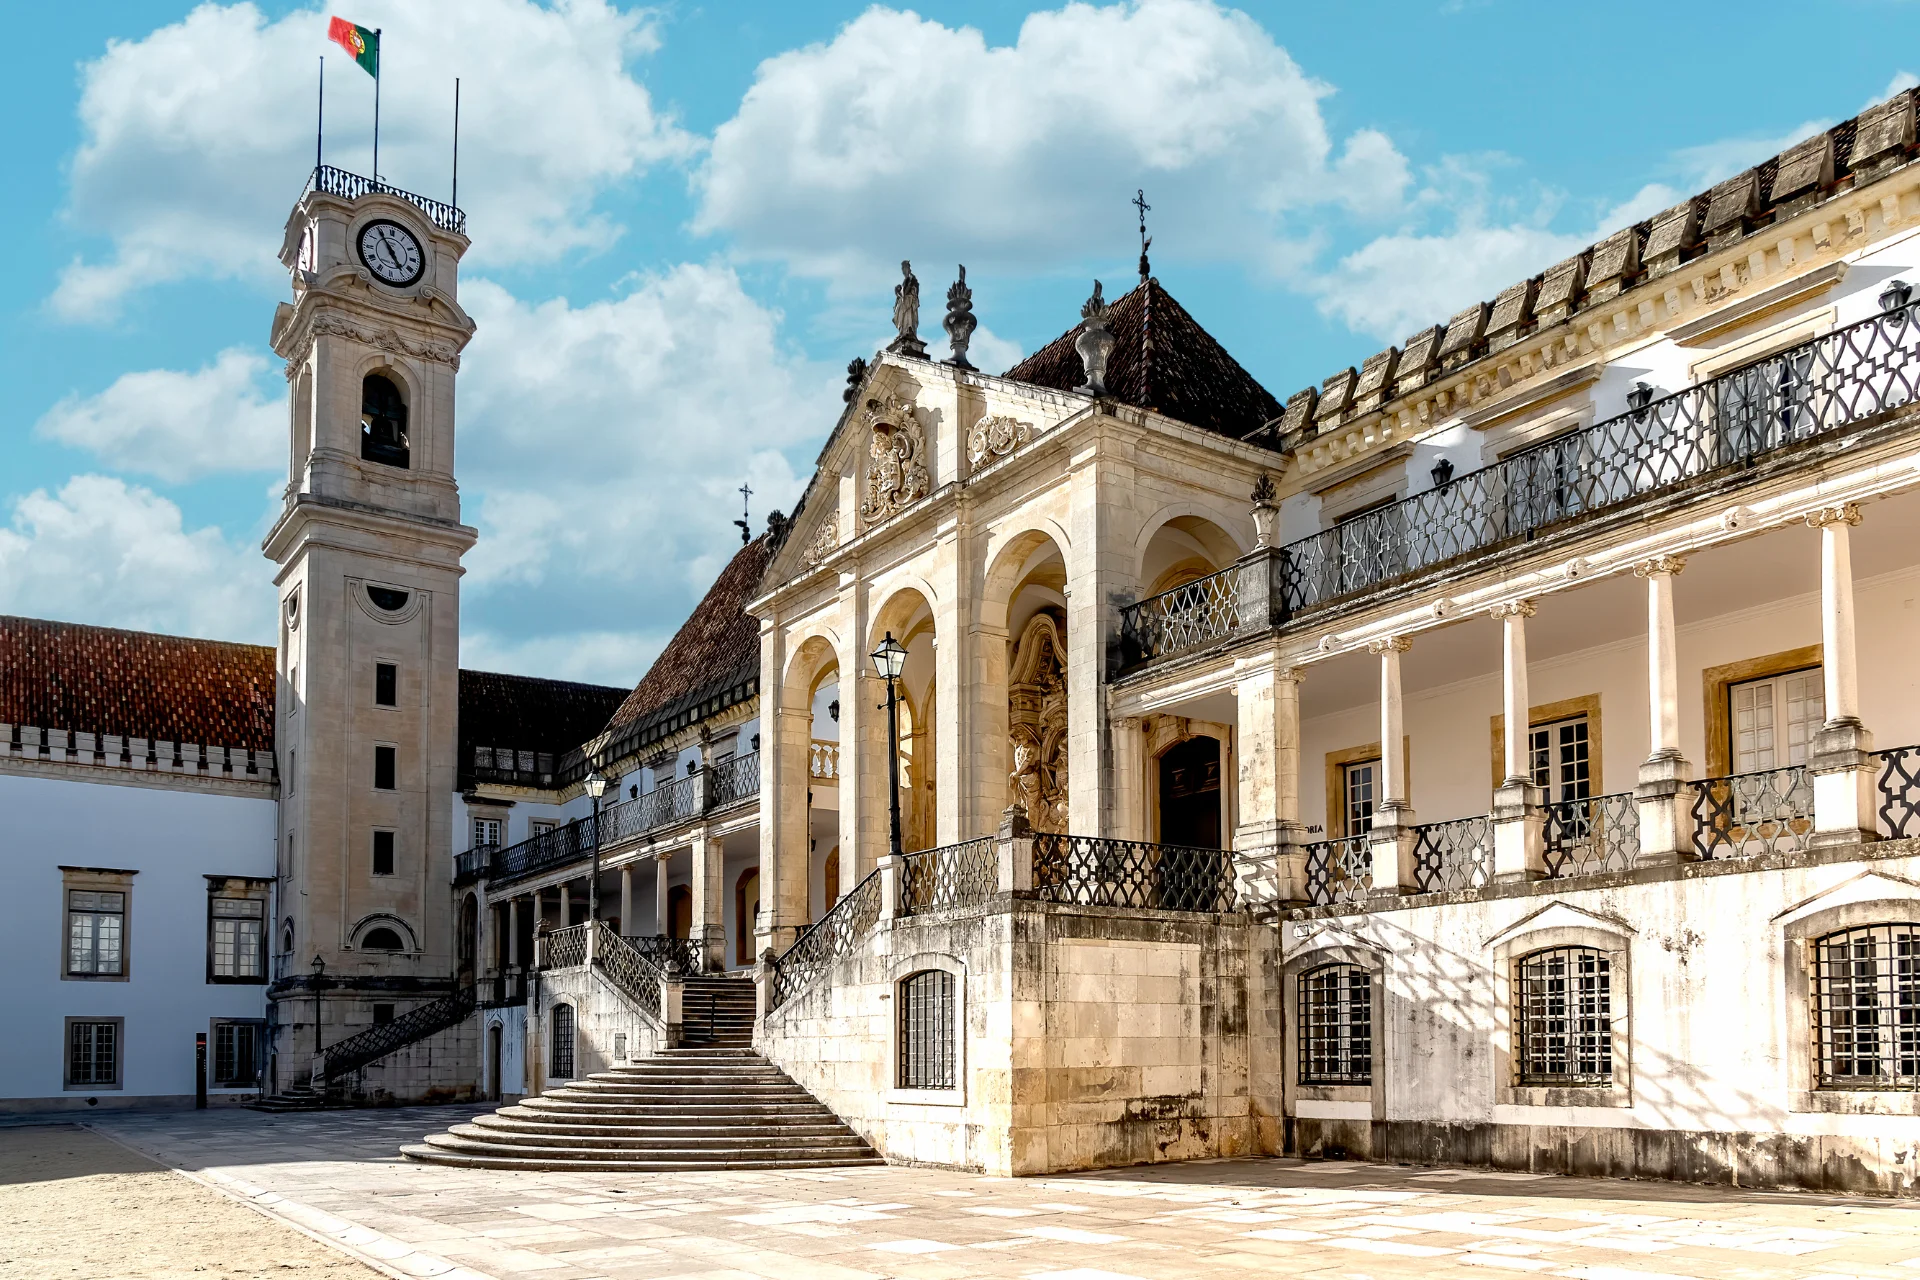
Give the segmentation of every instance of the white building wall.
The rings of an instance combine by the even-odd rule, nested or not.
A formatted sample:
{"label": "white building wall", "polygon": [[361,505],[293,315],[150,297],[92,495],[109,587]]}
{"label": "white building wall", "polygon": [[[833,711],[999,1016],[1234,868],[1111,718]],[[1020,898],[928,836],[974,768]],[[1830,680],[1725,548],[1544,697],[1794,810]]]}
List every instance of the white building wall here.
{"label": "white building wall", "polygon": [[[0,775],[0,966],[9,975],[8,1034],[0,1039],[0,1111],[87,1107],[90,1096],[103,1106],[192,1103],[195,1089],[195,1032],[209,1033],[214,1018],[265,1018],[265,986],[207,982],[208,874],[269,878],[275,875],[275,802],[264,786],[256,797],[4,773]],[[65,918],[61,865],[133,871],[126,928],[127,980],[63,980]],[[64,1019],[70,1016],[124,1017],[122,1088],[64,1090]],[[251,1096],[253,1090],[210,1090],[210,1095]]]}

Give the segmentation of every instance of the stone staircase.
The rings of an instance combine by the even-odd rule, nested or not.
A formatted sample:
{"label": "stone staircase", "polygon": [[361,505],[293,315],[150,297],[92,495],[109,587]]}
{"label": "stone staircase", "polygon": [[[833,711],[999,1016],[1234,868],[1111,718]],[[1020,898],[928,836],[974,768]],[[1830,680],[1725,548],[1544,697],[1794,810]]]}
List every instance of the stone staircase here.
{"label": "stone staircase", "polygon": [[[644,1061],[557,1086],[541,1096],[454,1127],[401,1150],[411,1160],[451,1166],[505,1169],[608,1171],[674,1171],[841,1167],[883,1164],[882,1157],[827,1108],[749,1047],[726,1045],[669,1050]],[[736,1033],[715,992],[716,1036],[732,1040]],[[750,1024],[752,987],[747,986]]]}
{"label": "stone staircase", "polygon": [[685,980],[682,997],[682,1045],[691,1048],[750,1048],[756,1013],[756,995],[752,981],[739,977],[713,975],[690,977]]}
{"label": "stone staircase", "polygon": [[277,1093],[263,1096],[256,1101],[245,1104],[251,1109],[271,1113],[304,1112],[350,1108],[352,1104],[313,1087],[310,1078],[301,1078]]}

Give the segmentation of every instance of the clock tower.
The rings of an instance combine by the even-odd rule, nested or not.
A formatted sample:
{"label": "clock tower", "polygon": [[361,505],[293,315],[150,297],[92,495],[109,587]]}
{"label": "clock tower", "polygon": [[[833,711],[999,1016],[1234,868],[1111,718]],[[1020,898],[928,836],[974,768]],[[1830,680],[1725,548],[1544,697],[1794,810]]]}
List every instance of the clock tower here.
{"label": "clock tower", "polygon": [[[323,167],[291,213],[280,256],[291,275],[292,301],[278,305],[270,337],[290,384],[290,464],[282,511],[262,547],[278,568],[279,907],[272,934],[277,961],[272,988],[275,1066],[280,1086],[305,1078],[318,1050],[450,992],[457,968],[450,885],[456,775],[461,558],[477,537],[462,521],[454,469],[456,374],[474,325],[458,303],[458,264],[469,243],[458,209]],[[397,1095],[472,1080],[472,1065],[447,1062],[444,1083],[417,1077],[384,1082]]]}

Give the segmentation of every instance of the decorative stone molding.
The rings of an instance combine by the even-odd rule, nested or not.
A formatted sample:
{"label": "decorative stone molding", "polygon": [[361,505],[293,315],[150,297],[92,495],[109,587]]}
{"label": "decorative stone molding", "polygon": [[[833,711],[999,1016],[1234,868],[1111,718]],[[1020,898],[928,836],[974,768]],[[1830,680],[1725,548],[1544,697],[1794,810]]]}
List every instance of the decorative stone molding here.
{"label": "decorative stone molding", "polygon": [[1026,810],[1034,831],[1066,832],[1068,811],[1067,698],[1065,678],[1065,651],[1058,618],[1043,610],[1029,621],[1015,645],[1009,671],[1009,739],[1014,767],[1011,778],[1017,800]]}
{"label": "decorative stone molding", "polygon": [[1807,527],[1818,529],[1834,524],[1844,524],[1850,526],[1858,526],[1862,521],[1862,515],[1857,504],[1849,502],[1836,506],[1821,507],[1805,513],[1804,522]]}
{"label": "decorative stone molding", "polygon": [[1510,617],[1531,618],[1537,615],[1537,602],[1531,599],[1519,599],[1497,604],[1490,607],[1488,611],[1490,617],[1496,620],[1503,620]]}
{"label": "decorative stone molding", "polygon": [[456,373],[460,367],[459,349],[453,343],[434,341],[414,341],[390,328],[374,329],[330,313],[321,313],[312,320],[305,335],[285,365],[286,375],[290,381],[307,362],[315,339],[324,336],[344,337],[391,354],[396,353],[418,359],[447,365]]}
{"label": "decorative stone molding", "polygon": [[925,439],[912,404],[890,393],[868,401],[864,421],[870,433],[866,493],[860,515],[869,526],[884,520],[927,496],[930,489],[930,476],[923,460],[926,453]]}
{"label": "decorative stone molding", "polygon": [[971,466],[978,467],[996,457],[1008,456],[1031,441],[1034,430],[1032,423],[1005,415],[991,415],[976,423],[968,435],[968,458]]}
{"label": "decorative stone molding", "polygon": [[1676,576],[1684,570],[1687,562],[1685,556],[1670,554],[1654,556],[1633,566],[1635,575],[1642,578],[1650,578],[1657,575]]}
{"label": "decorative stone molding", "polygon": [[1388,636],[1369,641],[1366,648],[1370,654],[1383,655],[1390,652],[1401,653],[1408,652],[1411,647],[1411,638],[1406,636]]}
{"label": "decorative stone molding", "polygon": [[805,549],[803,557],[808,568],[816,566],[837,549],[840,543],[839,514],[836,510],[828,514]]}

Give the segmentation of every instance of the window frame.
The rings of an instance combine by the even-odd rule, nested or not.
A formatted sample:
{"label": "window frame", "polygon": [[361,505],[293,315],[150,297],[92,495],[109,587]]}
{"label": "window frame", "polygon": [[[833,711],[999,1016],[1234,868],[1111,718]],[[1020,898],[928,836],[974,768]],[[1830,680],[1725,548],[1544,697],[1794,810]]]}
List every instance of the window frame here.
{"label": "window frame", "polygon": [[[1488,942],[1494,985],[1495,1034],[1492,1061],[1494,1102],[1503,1105],[1558,1107],[1632,1107],[1634,1097],[1633,1019],[1635,1007],[1630,928],[1564,903],[1554,903]],[[1523,1083],[1518,1015],[1521,996],[1517,981],[1521,959],[1562,948],[1582,948],[1602,953],[1609,964],[1609,1052],[1612,1076],[1608,1085]]]}
{"label": "window frame", "polygon": [[[888,995],[891,1005],[886,1043],[886,1100],[889,1105],[944,1108],[965,1107],[968,1096],[968,1052],[966,1028],[967,971],[963,962],[948,953],[926,952],[900,958],[893,966]],[[908,1014],[906,983],[931,971],[945,974],[948,986],[946,1045],[950,1052],[950,1086],[920,1087],[903,1084],[908,1066],[903,1055],[903,1020]]]}
{"label": "window frame", "polygon": [[[124,1090],[126,1053],[125,1036],[125,1018],[121,1016],[70,1015],[63,1018],[60,1048],[62,1067],[63,1092],[107,1092]],[[72,1052],[74,1029],[80,1025],[111,1025],[114,1029],[113,1064],[113,1078],[110,1082],[88,1081],[75,1081],[72,1071],[73,1059]]]}
{"label": "window frame", "polygon": [[[1511,959],[1512,1022],[1514,1026],[1513,1077],[1515,1087],[1555,1089],[1581,1088],[1596,1089],[1613,1087],[1613,975],[1610,955],[1601,948],[1577,943],[1534,948]],[[1536,1015],[1536,982],[1562,983],[1557,999],[1558,1015]],[[1559,1043],[1567,1070],[1558,1072],[1534,1067],[1536,1054],[1543,1060],[1556,1053],[1551,1044],[1535,1045],[1534,1036]],[[1551,1010],[1557,1000],[1549,993],[1541,999]],[[1565,965],[1565,971],[1557,974],[1546,966]],[[1543,972],[1531,976],[1528,969],[1539,968]],[[1604,1018],[1603,1028],[1589,1024]],[[1534,1028],[1543,1022],[1548,1026],[1536,1033]]]}
{"label": "window frame", "polygon": [[950,1092],[958,1088],[955,1035],[953,1015],[958,983],[952,972],[935,966],[917,970],[896,980],[895,1057],[895,1088],[905,1091],[931,1091]]}
{"label": "window frame", "polygon": [[[371,876],[390,877],[397,874],[397,832],[388,828],[376,828],[371,832],[369,873]],[[384,871],[380,869],[382,837],[385,837],[387,867]]]}
{"label": "window frame", "polygon": [[[471,841],[470,848],[502,847],[506,822],[504,818],[470,814],[471,832]],[[483,827],[491,827],[492,840],[484,839]]]}
{"label": "window frame", "polygon": [[[577,1080],[578,1054],[578,1030],[577,1011],[572,1004],[559,1000],[550,1007],[548,1019],[547,1075],[550,1080]],[[565,1071],[561,1070],[564,1052]],[[564,1036],[562,1030],[564,1020]]]}
{"label": "window frame", "polygon": [[[373,704],[376,708],[387,709],[398,709],[398,663],[376,659],[375,670]],[[388,696],[383,699],[383,690]]]}
{"label": "window frame", "polygon": [[[1295,973],[1293,995],[1295,1008],[1296,1052],[1295,1084],[1311,1087],[1372,1087],[1374,1074],[1375,1048],[1373,1007],[1376,976],[1369,967],[1341,959],[1328,959]],[[1334,1034],[1341,1041],[1339,1057],[1350,1065],[1346,1073],[1318,1073],[1309,1065],[1321,1059],[1313,1050],[1319,1039],[1312,1032],[1332,1024],[1312,1018],[1313,1011],[1328,1007],[1324,1002],[1309,999],[1311,984],[1318,975],[1345,975],[1337,1020],[1340,1030]],[[1354,1026],[1364,1023],[1365,1063],[1364,1075],[1351,1070],[1351,1064],[1356,1062]],[[1364,991],[1358,1002],[1354,1001],[1352,977],[1364,979]],[[1357,1003],[1363,1014],[1357,1019],[1353,1013]]]}
{"label": "window frame", "polygon": [[[132,971],[132,919],[133,879],[137,872],[130,870],[61,866],[62,878],[59,901],[60,923],[57,933],[58,957],[58,972],[62,981],[93,982],[130,982]],[[119,969],[109,973],[75,971],[72,966],[73,895],[77,893],[116,893],[121,895]]]}
{"label": "window frame", "polygon": [[1701,676],[1705,732],[1704,777],[1714,778],[1732,775],[1733,754],[1729,687],[1760,679],[1823,666],[1823,648],[1818,643],[1703,669]]}
{"label": "window frame", "polygon": [[[389,743],[375,743],[374,749],[372,790],[384,792],[398,792],[398,745]],[[386,768],[386,784],[381,783],[383,763]]]}
{"label": "window frame", "polygon": [[[231,1017],[217,1017],[210,1020],[208,1051],[208,1084],[210,1089],[222,1090],[257,1091],[261,1089],[266,1079],[267,1041],[267,1021],[263,1019]],[[251,1030],[253,1045],[253,1079],[238,1081],[220,1076],[220,1039],[222,1031],[231,1029],[237,1034],[240,1029]]]}
{"label": "window frame", "polygon": [[[1847,925],[1810,938],[1808,947],[1810,1028],[1813,1042],[1812,1085],[1820,1092],[1899,1093],[1920,1091],[1920,922],[1890,920],[1868,924]],[[1911,949],[1903,955],[1874,958],[1876,971],[1870,980],[1880,998],[1873,1005],[1876,1064],[1884,1065],[1890,1056],[1897,1061],[1894,1075],[1849,1076],[1858,1083],[1843,1082],[1828,1067],[1834,1055],[1834,1028],[1829,1024],[1828,948],[1838,941],[1862,935],[1876,942],[1883,933],[1887,942],[1906,941]],[[1890,962],[1905,961],[1905,974],[1886,975]],[[1905,1040],[1904,1048],[1890,1046],[1886,1033],[1892,1029],[1895,1041]],[[1882,986],[1891,986],[1894,999],[1889,1008]],[[1899,1070],[1900,1061],[1908,1064],[1908,1070]],[[1904,1008],[1898,999],[1906,996]]]}
{"label": "window frame", "polygon": [[[1728,751],[1727,772],[1734,775],[1751,772],[1764,772],[1809,764],[1813,756],[1816,736],[1826,719],[1824,673],[1820,663],[1726,683],[1724,713],[1726,718]],[[1768,685],[1771,745],[1767,750],[1773,759],[1771,764],[1743,767],[1740,761],[1740,732],[1736,707],[1740,692]],[[1789,711],[1792,704],[1785,683],[1795,677],[1810,678],[1817,688],[1820,711],[1817,719],[1805,726],[1806,738],[1800,745],[1803,758],[1798,761],[1792,759],[1795,744],[1791,740],[1793,725]]]}
{"label": "window frame", "polygon": [[[228,985],[265,985],[269,979],[268,943],[268,903],[263,896],[228,891],[223,887],[210,886],[207,901],[206,930],[206,980],[209,984]],[[221,974],[218,970],[218,926],[221,921],[243,922],[250,919],[256,925],[258,972],[254,974]],[[252,916],[218,914],[215,904],[221,902],[246,902],[257,908],[257,914]]]}

